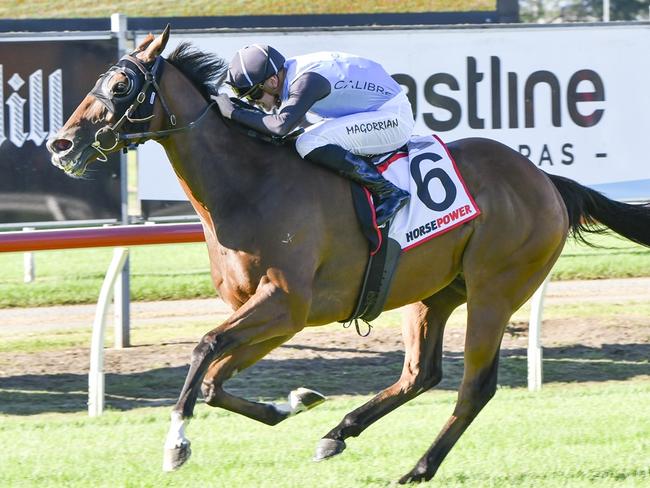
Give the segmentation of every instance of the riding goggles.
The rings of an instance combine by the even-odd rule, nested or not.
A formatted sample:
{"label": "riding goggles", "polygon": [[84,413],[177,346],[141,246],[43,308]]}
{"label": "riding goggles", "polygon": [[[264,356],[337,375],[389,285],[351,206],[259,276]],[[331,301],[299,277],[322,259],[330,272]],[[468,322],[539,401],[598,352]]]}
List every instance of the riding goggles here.
{"label": "riding goggles", "polygon": [[251,87],[242,89],[232,85],[231,86],[233,90],[238,98],[243,98],[247,99],[251,101],[255,101],[260,100],[263,96],[265,92],[264,87],[263,89],[264,82],[255,85]]}

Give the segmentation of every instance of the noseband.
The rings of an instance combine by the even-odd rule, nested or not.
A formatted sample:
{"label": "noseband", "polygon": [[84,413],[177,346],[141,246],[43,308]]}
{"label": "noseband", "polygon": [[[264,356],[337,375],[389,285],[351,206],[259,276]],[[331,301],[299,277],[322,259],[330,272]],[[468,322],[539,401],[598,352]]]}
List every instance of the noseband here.
{"label": "noseband", "polygon": [[[90,94],[96,98],[110,111],[116,116],[123,113],[113,125],[106,125],[97,130],[94,141],[91,145],[99,154],[97,160],[102,161],[107,161],[107,153],[115,149],[120,142],[126,142],[127,146],[135,146],[151,139],[159,139],[174,133],[192,129],[204,117],[215,102],[210,103],[195,121],[183,127],[176,127],[176,117],[170,110],[160,89],[158,82],[162,75],[165,60],[159,55],[150,67],[132,55],[125,55],[119,61],[100,77]],[[156,96],[159,98],[169,122],[171,128],[158,131],[123,133],[119,132],[127,122],[133,124],[147,124],[154,118],[153,109]],[[109,89],[107,85],[112,76],[117,72],[122,73],[126,78],[126,85],[117,88]],[[150,91],[148,106],[144,104]]]}

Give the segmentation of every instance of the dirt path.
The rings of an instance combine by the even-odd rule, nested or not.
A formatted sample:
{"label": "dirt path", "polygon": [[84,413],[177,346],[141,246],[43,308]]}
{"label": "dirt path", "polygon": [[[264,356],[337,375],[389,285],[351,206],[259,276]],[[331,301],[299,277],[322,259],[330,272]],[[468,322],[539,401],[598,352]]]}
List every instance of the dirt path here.
{"label": "dirt path", "polygon": [[[601,381],[650,375],[650,317],[634,313],[634,303],[650,303],[650,278],[639,279],[551,282],[546,299],[546,305],[573,303],[628,303],[630,312],[623,317],[596,317],[545,320],[543,330],[545,381]],[[328,395],[373,393],[392,383],[401,371],[403,348],[399,330],[390,327],[376,328],[368,338],[359,338],[354,331],[336,325],[306,330],[228,383],[231,392],[255,398],[278,398],[294,387],[304,385],[321,390]],[[76,411],[85,409],[88,365],[88,347],[32,353],[0,352],[0,412],[18,414],[52,411]],[[105,363],[108,403],[113,409],[172,403],[184,378],[187,363],[197,337],[187,337],[164,343],[144,345],[123,350],[107,350]],[[90,328],[94,314],[94,305],[0,310],[0,336],[75,328]],[[132,324],[146,326],[206,322],[217,323],[230,313],[224,303],[215,300],[199,300],[132,303]],[[526,381],[527,322],[510,323],[503,342],[499,383],[508,386],[524,386]],[[463,329],[456,327],[445,332],[445,378],[439,387],[455,389],[462,374]]]}
{"label": "dirt path", "polygon": [[[650,278],[633,278],[627,279],[572,281],[550,282],[545,301],[548,305],[565,303],[595,301],[602,303],[633,302],[650,300]],[[28,330],[32,332],[55,329],[84,328],[92,325],[95,311],[95,304],[83,305],[6,309],[0,309],[0,335],[20,333]],[[158,323],[168,323],[172,320],[181,324],[185,322],[213,321],[217,318],[230,313],[230,309],[218,299],[198,299],[196,300],[174,300],[151,302],[132,302],[131,307],[131,317],[134,324],[143,325],[154,325]]]}
{"label": "dirt path", "polygon": [[[36,332],[57,329],[87,328],[92,326],[96,307],[93,303],[85,305],[74,305],[47,307],[4,309],[0,309],[0,335],[19,333],[27,331]],[[217,299],[199,299],[195,300],[176,300],[149,302],[131,302],[131,315],[132,323],[140,325],[154,325],[158,323],[167,323],[171,321],[186,322],[194,322],[215,320],[215,315],[219,316],[229,314],[230,310],[223,302]],[[108,314],[112,316],[111,309]]]}

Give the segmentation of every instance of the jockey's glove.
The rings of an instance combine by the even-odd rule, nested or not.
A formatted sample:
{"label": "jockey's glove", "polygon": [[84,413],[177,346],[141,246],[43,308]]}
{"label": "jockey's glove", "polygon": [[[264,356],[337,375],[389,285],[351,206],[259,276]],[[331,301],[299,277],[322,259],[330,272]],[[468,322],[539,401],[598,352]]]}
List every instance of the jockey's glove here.
{"label": "jockey's glove", "polygon": [[212,99],[216,102],[218,106],[220,111],[225,118],[232,119],[232,113],[235,108],[228,95],[223,93],[216,96],[212,96]]}

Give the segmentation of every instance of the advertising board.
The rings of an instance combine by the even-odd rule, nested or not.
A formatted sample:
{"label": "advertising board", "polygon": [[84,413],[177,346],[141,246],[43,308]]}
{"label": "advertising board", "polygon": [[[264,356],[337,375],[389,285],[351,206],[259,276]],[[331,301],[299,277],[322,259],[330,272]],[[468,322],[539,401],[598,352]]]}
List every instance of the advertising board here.
{"label": "advertising board", "polygon": [[121,215],[119,155],[112,155],[107,163],[93,164],[90,179],[80,180],[72,179],[50,163],[50,156],[45,146],[46,140],[60,128],[93,85],[98,77],[117,56],[117,40],[108,34],[81,36],[60,34],[55,37],[45,35],[36,37],[0,35],[0,224],[10,226],[38,223],[117,220]]}
{"label": "advertising board", "polygon": [[[542,170],[571,178],[605,193],[612,198],[627,200],[650,200],[650,160],[644,139],[650,131],[650,98],[646,95],[650,80],[650,60],[647,55],[650,38],[650,28],[646,25],[599,25],[586,26],[521,26],[503,27],[345,30],[337,31],[287,31],[172,34],[167,53],[182,41],[190,41],[199,48],[230,60],[238,48],[255,42],[271,45],[288,57],[323,50],[351,52],[377,60],[401,83],[409,97],[416,116],[416,133],[425,134],[434,132],[446,142],[465,137],[487,137],[503,142],[526,156]],[[185,198],[160,147],[149,142],[139,150],[140,178],[140,199],[181,200]]]}

